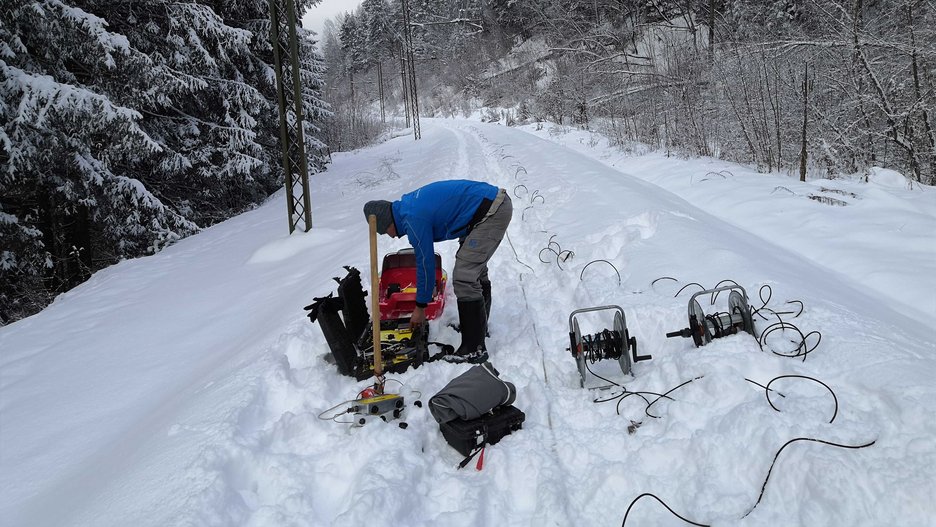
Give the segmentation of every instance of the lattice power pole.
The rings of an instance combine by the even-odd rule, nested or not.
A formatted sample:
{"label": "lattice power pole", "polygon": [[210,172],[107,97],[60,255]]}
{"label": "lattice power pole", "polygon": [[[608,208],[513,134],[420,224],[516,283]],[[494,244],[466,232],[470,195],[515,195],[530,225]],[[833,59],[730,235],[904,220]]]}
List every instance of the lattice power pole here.
{"label": "lattice power pole", "polygon": [[300,223],[304,223],[306,232],[312,228],[308,170],[303,133],[303,120],[295,4],[293,0],[270,0],[271,31],[280,122],[281,145],[283,152],[283,166],[286,182],[286,193],[290,235]]}
{"label": "lattice power pole", "polygon": [[408,82],[410,105],[413,119],[414,135],[416,140],[421,138],[416,81],[413,50],[412,33],[412,29],[410,23],[410,17],[409,8],[407,0],[402,0],[402,10],[404,26],[404,49],[403,56],[407,66],[405,76]]}
{"label": "lattice power pole", "polygon": [[403,93],[405,121],[405,125],[407,128],[411,125],[410,92],[408,86],[408,73],[406,55],[406,48],[405,43],[401,43],[400,50],[400,69]]}

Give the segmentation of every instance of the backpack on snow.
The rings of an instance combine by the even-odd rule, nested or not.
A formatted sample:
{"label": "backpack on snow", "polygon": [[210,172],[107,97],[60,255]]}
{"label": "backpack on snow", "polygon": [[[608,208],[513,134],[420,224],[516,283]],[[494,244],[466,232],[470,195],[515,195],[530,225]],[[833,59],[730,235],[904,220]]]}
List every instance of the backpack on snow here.
{"label": "backpack on snow", "polygon": [[459,467],[466,465],[485,445],[497,443],[505,436],[521,428],[526,414],[512,405],[516,397],[516,390],[513,384],[500,379],[498,371],[488,362],[471,368],[451,381],[438,393],[429,400],[429,410],[439,424],[443,436],[449,445],[466,457]]}

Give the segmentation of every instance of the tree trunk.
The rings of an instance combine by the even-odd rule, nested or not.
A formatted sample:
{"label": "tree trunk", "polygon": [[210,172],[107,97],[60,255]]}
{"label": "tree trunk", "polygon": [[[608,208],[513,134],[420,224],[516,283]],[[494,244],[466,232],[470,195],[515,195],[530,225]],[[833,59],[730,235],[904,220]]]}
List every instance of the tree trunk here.
{"label": "tree trunk", "polygon": [[714,31],[715,25],[715,0],[709,0],[708,32],[709,44],[708,48],[709,52],[709,63],[710,67],[714,64],[715,58],[715,52],[714,48],[715,44],[715,35]]}
{"label": "tree trunk", "polygon": [[800,158],[800,181],[805,183],[806,179],[807,155],[807,137],[808,109],[808,63],[806,63],[805,68],[803,84],[803,113],[802,136]]}
{"label": "tree trunk", "polygon": [[74,225],[73,237],[74,245],[78,250],[76,257],[77,273],[72,277],[76,281],[73,286],[80,284],[89,279],[93,270],[93,253],[91,232],[92,228],[89,216],[89,209],[85,206],[78,206],[76,218]]}
{"label": "tree trunk", "polygon": [[382,62],[378,60],[377,65],[377,74],[378,94],[380,109],[381,119],[381,123],[384,124],[386,123],[385,109],[384,88],[382,68]]}
{"label": "tree trunk", "polygon": [[[921,116],[924,128],[924,135],[929,145],[929,152],[928,150],[930,172],[929,177],[930,183],[936,182],[936,137],[930,123],[926,104],[921,104]],[[908,27],[911,39],[911,64],[914,83],[915,98],[922,103],[924,95],[921,91],[918,64],[918,56],[915,43],[915,35],[913,29],[913,23],[912,4],[907,4]]]}

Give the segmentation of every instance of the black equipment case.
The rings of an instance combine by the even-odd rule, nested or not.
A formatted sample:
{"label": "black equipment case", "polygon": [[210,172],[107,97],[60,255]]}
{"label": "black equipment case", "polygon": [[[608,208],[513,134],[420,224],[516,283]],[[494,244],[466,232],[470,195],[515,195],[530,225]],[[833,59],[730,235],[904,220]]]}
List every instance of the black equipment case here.
{"label": "black equipment case", "polygon": [[522,411],[511,405],[503,405],[478,418],[470,420],[457,419],[440,424],[442,435],[450,445],[463,455],[468,456],[485,445],[493,445],[514,431],[521,429],[526,416]]}

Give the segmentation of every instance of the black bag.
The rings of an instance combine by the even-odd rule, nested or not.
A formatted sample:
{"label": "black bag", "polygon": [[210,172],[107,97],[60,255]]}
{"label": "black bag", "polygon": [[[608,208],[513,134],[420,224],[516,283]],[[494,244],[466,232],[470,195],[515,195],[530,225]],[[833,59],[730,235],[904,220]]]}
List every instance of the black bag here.
{"label": "black bag", "polygon": [[451,420],[472,420],[482,416],[499,406],[512,404],[516,397],[516,390],[513,384],[500,379],[499,373],[490,362],[474,366],[453,379],[441,390],[429,400],[429,408],[432,415],[440,425]]}
{"label": "black bag", "polygon": [[501,379],[498,372],[491,363],[487,362],[471,368],[452,380],[438,393],[429,400],[430,412],[439,424],[444,438],[454,448],[466,457],[458,467],[463,468],[485,445],[497,443],[501,438],[521,428],[525,417],[524,413],[512,405],[516,397],[516,390],[513,384]]}
{"label": "black bag", "polygon": [[522,411],[511,405],[504,405],[496,408],[491,412],[475,419],[469,420],[457,419],[443,423],[440,426],[443,436],[449,444],[464,456],[470,456],[477,450],[486,445],[492,445],[497,443],[505,436],[521,428],[526,416]]}

